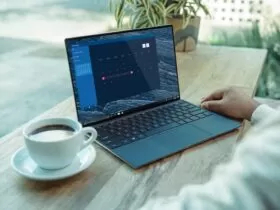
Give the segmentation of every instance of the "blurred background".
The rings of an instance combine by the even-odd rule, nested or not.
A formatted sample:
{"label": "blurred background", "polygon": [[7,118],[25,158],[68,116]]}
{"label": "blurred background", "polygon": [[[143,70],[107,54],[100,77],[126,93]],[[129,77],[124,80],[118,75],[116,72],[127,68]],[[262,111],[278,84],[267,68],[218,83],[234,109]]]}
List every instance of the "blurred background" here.
{"label": "blurred background", "polygon": [[[73,36],[99,33],[114,29],[115,25],[113,13],[109,9],[109,0],[21,0],[0,0],[0,121],[0,137],[10,132],[20,125],[26,122],[72,95],[70,78],[64,46],[64,38]],[[202,16],[199,39],[201,43],[206,44],[240,47],[261,48],[268,48],[268,55],[261,78],[258,85],[257,96],[279,99],[280,97],[280,0],[203,0],[209,9],[211,17]]]}

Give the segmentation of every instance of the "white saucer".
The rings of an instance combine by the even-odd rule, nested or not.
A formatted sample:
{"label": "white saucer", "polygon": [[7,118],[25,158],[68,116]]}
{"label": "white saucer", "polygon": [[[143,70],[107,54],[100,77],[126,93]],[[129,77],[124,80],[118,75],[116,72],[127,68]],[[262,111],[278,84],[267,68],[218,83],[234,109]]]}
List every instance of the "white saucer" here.
{"label": "white saucer", "polygon": [[48,170],[40,168],[29,156],[27,149],[23,147],[18,150],[13,156],[11,160],[11,164],[14,170],[23,176],[35,180],[42,180],[46,181],[63,179],[77,174],[86,169],[94,162],[96,156],[96,152],[93,146],[91,145],[79,152],[79,153],[70,165],[64,168],[57,170]]}

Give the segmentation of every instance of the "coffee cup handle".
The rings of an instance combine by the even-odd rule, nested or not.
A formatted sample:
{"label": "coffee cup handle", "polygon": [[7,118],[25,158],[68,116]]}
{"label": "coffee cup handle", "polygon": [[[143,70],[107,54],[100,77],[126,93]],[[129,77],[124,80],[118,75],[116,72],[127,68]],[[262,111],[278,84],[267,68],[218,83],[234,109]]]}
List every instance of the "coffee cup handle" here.
{"label": "coffee cup handle", "polygon": [[88,146],[95,140],[96,140],[97,136],[97,132],[94,128],[90,127],[84,127],[82,131],[84,136],[88,136],[87,135],[89,132],[90,136],[89,138],[84,140],[82,144],[81,149],[82,149]]}

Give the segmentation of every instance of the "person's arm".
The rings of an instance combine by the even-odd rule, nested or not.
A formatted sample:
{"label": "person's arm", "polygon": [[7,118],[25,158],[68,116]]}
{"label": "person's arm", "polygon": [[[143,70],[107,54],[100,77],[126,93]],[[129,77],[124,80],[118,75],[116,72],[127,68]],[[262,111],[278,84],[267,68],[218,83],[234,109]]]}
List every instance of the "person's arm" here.
{"label": "person's arm", "polygon": [[241,142],[236,151],[231,162],[226,165],[221,166],[217,168],[209,182],[203,185],[188,186],[182,189],[180,193],[176,196],[149,201],[141,210],[206,210],[269,210],[280,209],[280,151],[280,112],[272,115],[268,119],[255,126],[253,130],[245,137],[245,141]]}
{"label": "person's arm", "polygon": [[235,118],[251,120],[254,122],[261,122],[256,125],[239,145],[231,162],[226,165],[218,167],[209,182],[203,185],[188,186],[182,189],[180,193],[176,196],[154,200],[147,203],[141,210],[163,210],[167,209],[178,210],[233,210],[252,209],[256,210],[271,209],[280,209],[280,204],[279,200],[280,194],[280,116],[280,109],[278,113],[274,110],[258,103],[236,89],[231,88],[218,91],[206,97],[202,101],[202,107]]}
{"label": "person's arm", "polygon": [[258,106],[254,112],[253,113],[251,119],[251,123],[254,125],[262,121],[263,121],[270,116],[274,114],[275,114],[276,110],[275,110],[267,105],[263,104],[259,106]]}

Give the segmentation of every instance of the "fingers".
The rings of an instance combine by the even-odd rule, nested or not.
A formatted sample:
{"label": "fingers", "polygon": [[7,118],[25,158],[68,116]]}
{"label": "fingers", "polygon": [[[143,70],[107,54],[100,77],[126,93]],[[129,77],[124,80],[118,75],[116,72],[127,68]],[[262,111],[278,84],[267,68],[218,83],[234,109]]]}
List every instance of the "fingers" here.
{"label": "fingers", "polygon": [[218,100],[222,99],[225,91],[225,89],[222,89],[218,90],[214,92],[206,97],[202,98],[202,102],[201,100],[202,103],[208,101],[214,100]]}
{"label": "fingers", "polygon": [[218,101],[211,101],[203,102],[201,105],[201,107],[210,111],[221,113],[223,112],[222,107],[222,101],[220,100]]}

